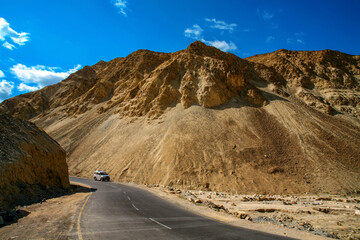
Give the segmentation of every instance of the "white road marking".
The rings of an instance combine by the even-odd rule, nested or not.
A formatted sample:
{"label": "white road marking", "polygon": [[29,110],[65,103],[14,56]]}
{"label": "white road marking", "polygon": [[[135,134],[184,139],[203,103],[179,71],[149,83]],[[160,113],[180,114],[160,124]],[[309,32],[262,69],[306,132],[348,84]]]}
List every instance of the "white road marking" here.
{"label": "white road marking", "polygon": [[128,197],[127,195],[128,200],[132,201],[131,200],[129,196]]}
{"label": "white road marking", "polygon": [[139,210],[133,203],[132,205],[138,212]]}
{"label": "white road marking", "polygon": [[173,229],[169,227],[151,218],[149,218],[150,220],[170,230]]}

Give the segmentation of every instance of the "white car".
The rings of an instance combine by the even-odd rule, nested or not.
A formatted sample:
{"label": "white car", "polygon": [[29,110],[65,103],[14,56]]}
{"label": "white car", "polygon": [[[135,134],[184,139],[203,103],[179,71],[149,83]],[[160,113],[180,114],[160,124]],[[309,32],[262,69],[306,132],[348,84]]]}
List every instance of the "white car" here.
{"label": "white car", "polygon": [[97,181],[110,181],[110,176],[104,171],[100,170],[96,170],[94,173],[94,180]]}

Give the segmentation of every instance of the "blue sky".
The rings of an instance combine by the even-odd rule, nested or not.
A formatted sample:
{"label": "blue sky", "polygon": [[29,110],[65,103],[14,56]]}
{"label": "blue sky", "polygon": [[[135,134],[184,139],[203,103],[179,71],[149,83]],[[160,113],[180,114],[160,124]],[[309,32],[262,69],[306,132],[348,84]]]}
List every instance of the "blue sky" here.
{"label": "blue sky", "polygon": [[87,65],[92,65],[101,60],[107,61],[117,57],[124,57],[140,48],[163,52],[172,52],[184,49],[193,41],[199,40],[225,51],[231,52],[242,58],[258,54],[270,52],[283,48],[293,50],[315,50],[332,49],[355,55],[360,55],[360,0],[299,1],[239,0],[235,1],[193,0],[170,1],[166,0],[13,0],[0,0],[0,102],[5,99],[59,82],[73,72]]}

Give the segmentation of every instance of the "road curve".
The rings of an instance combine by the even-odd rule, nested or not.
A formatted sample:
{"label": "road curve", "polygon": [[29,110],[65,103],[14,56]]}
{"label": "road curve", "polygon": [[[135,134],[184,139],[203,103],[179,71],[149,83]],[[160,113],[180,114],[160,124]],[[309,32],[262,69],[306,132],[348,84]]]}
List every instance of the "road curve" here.
{"label": "road curve", "polygon": [[71,234],[73,239],[142,239],[150,240],[155,239],[246,239],[291,239],[284,237],[227,225],[195,214],[187,211],[168,202],[158,197],[147,191],[134,187],[112,182],[100,182],[92,180],[71,177],[70,181],[86,184],[95,189],[92,194],[84,203],[77,217],[78,221]]}

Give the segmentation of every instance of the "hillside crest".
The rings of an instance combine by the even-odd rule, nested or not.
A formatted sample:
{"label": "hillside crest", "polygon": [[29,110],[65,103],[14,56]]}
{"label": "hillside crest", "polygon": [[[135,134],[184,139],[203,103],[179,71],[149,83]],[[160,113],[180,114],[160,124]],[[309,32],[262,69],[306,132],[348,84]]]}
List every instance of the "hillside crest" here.
{"label": "hillside crest", "polygon": [[61,108],[61,113],[68,116],[81,114],[98,105],[98,113],[112,109],[124,116],[141,116],[145,115],[151,118],[160,117],[168,108],[180,103],[185,109],[193,105],[200,105],[204,107],[216,107],[228,102],[234,98],[239,98],[246,104],[257,106],[263,106],[268,102],[256,86],[265,85],[272,88],[273,93],[282,97],[293,95],[315,109],[331,114],[340,113],[350,114],[355,117],[359,116],[359,97],[360,60],[359,56],[353,56],[336,51],[293,51],[281,49],[275,52],[241,59],[232,54],[223,52],[215,48],[206,45],[199,41],[190,44],[187,49],[173,53],[160,53],[147,50],[139,50],[124,58],[117,58],[108,62],[101,61],[92,66],[87,66],[72,74],[62,82],[51,86],[4,101],[1,105],[2,110],[12,115],[25,119],[31,119],[47,111]]}

